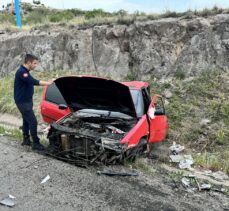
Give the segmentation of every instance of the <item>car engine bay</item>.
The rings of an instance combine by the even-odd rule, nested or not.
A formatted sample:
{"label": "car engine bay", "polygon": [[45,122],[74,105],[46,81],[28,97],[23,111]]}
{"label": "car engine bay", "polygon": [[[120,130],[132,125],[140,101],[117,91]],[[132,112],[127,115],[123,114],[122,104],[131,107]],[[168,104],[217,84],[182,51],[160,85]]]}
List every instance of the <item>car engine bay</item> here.
{"label": "car engine bay", "polygon": [[79,113],[75,112],[75,113],[62,119],[60,122],[52,124],[48,136],[50,143],[49,147],[53,155],[71,162],[78,162],[90,164],[97,162],[101,162],[105,164],[109,164],[122,163],[125,155],[126,145],[120,144],[120,140],[132,129],[137,122],[137,119],[133,118],[126,119],[109,116],[93,114],[87,114]]}

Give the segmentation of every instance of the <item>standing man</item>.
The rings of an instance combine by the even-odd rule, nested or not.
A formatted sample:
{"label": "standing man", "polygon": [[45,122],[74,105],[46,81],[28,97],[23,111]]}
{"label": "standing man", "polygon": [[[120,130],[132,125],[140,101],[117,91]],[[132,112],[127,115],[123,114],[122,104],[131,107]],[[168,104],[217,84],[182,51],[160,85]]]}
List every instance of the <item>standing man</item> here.
{"label": "standing man", "polygon": [[[35,56],[30,54],[26,54],[24,61],[24,64],[20,66],[15,75],[14,86],[14,99],[17,106],[22,116],[23,122],[23,140],[22,145],[31,145],[30,137],[31,134],[33,140],[32,149],[40,151],[44,150],[44,146],[40,143],[40,140],[37,134],[37,120],[35,114],[34,116],[33,107],[33,101],[34,87],[32,87],[36,85],[39,86],[39,85],[44,86],[49,85],[53,82],[48,82],[34,79],[29,72],[37,67],[38,63],[38,58]],[[30,131],[30,135],[29,134]]]}

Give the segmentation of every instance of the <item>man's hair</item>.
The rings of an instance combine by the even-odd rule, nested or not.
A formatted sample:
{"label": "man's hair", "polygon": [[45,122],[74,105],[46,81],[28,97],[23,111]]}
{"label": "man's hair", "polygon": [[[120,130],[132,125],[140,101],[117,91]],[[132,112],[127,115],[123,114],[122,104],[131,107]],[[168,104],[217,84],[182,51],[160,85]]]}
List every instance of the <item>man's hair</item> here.
{"label": "man's hair", "polygon": [[27,64],[29,62],[33,62],[34,60],[38,60],[38,57],[35,56],[31,54],[26,54],[25,56],[24,63]]}

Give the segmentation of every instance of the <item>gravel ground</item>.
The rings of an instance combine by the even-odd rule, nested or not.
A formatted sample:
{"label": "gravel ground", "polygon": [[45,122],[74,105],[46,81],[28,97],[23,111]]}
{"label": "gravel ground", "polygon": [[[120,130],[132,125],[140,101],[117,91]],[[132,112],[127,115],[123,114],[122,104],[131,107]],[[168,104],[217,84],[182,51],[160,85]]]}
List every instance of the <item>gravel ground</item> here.
{"label": "gravel ground", "polygon": [[[0,210],[24,211],[39,210],[64,210],[68,211],[75,210],[138,210],[165,210],[169,211],[176,210],[229,210],[229,197],[224,194],[212,191],[206,192],[191,192],[174,182],[169,175],[168,171],[155,164],[153,173],[140,172],[139,177],[111,177],[95,174],[99,167],[80,168],[58,160],[32,152],[29,148],[23,147],[17,142],[6,137],[0,137],[0,173],[0,200],[10,194],[16,197],[15,202],[15,206],[11,208],[0,205]],[[50,175],[50,180],[43,184],[39,184],[46,175]],[[117,166],[113,169],[122,170],[128,167]]]}

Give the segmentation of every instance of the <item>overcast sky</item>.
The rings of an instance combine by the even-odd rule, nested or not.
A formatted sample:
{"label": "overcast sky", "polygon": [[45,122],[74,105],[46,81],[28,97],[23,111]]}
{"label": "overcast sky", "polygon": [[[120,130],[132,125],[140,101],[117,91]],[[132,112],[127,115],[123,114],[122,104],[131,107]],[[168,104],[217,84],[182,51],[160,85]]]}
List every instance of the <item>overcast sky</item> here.
{"label": "overcast sky", "polygon": [[[78,8],[84,10],[89,10],[96,9],[100,8],[106,11],[111,11],[109,12],[117,11],[123,9],[129,12],[139,11],[148,12],[146,13],[155,12],[163,12],[167,10],[178,11],[178,12],[185,11],[189,9],[196,10],[194,9],[200,10],[204,8],[212,8],[215,4],[219,7],[225,8],[229,8],[229,0],[39,0],[44,4],[51,7],[56,8],[62,9],[73,8]],[[5,5],[8,3],[12,2],[12,0],[0,0],[0,6]],[[23,2],[32,2],[32,0],[20,0]]]}

